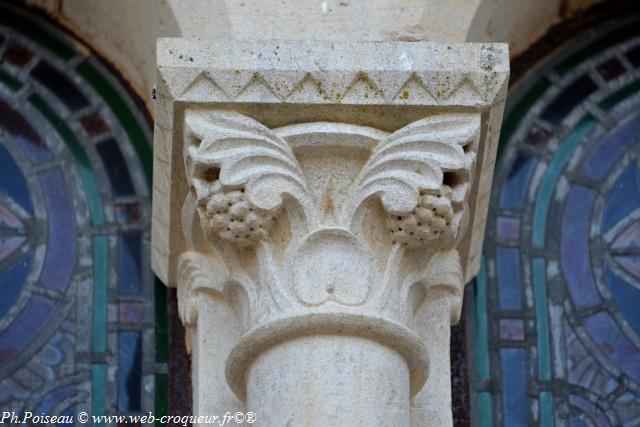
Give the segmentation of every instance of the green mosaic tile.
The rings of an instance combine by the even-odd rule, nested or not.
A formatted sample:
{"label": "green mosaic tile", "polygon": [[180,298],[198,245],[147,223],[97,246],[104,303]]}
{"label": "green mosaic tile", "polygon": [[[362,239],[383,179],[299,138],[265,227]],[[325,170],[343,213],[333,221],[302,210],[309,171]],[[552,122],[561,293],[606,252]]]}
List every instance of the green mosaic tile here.
{"label": "green mosaic tile", "polygon": [[549,391],[543,391],[539,393],[540,411],[540,427],[554,427],[555,425],[553,410],[553,393]]}
{"label": "green mosaic tile", "polygon": [[[168,413],[168,374],[155,374],[155,395],[154,399],[155,405],[155,417],[160,418]],[[163,426],[158,419],[155,425],[158,426]]]}
{"label": "green mosaic tile", "polygon": [[167,288],[160,280],[156,279],[155,282],[155,322],[156,344],[156,362],[161,363],[166,363],[168,360],[169,338],[168,321],[167,310],[168,312]]}
{"label": "green mosaic tile", "polygon": [[479,380],[490,380],[489,347],[487,308],[486,285],[486,276],[484,260],[481,263],[481,268],[479,273],[475,280],[474,292],[475,312],[475,365],[476,375]]}
{"label": "green mosaic tile", "polygon": [[633,22],[604,35],[604,36],[587,45],[557,64],[554,69],[558,74],[563,75],[567,73],[591,57],[613,46],[638,35],[638,21]]}
{"label": "green mosaic tile", "polygon": [[[165,414],[168,382],[166,362],[168,341],[166,288],[162,284],[158,320],[159,343],[155,341],[156,316],[148,307],[155,304],[156,288],[148,260],[150,219],[142,213],[151,211],[149,192],[151,164],[150,130],[143,111],[136,111],[138,103],[107,66],[88,49],[77,50],[76,45],[82,44],[42,18],[33,16],[16,2],[0,2],[0,37],[4,45],[28,47],[30,61],[35,64],[47,63],[48,71],[69,76],[66,86],[44,76],[25,72],[17,79],[11,61],[0,61],[0,104],[13,107],[0,120],[5,138],[0,139],[0,152],[6,172],[17,186],[8,197],[0,196],[0,216],[18,214],[29,255],[16,275],[7,263],[0,263],[0,283],[9,275],[12,279],[11,302],[20,307],[30,307],[26,314],[1,312],[0,334],[0,383],[0,410],[46,411],[52,415],[75,413],[81,409],[95,415],[126,413],[148,414],[156,409]],[[139,274],[136,295],[125,294],[119,286],[132,272]],[[19,347],[20,355],[5,369],[7,350]],[[131,221],[122,221],[122,205],[135,206]],[[141,383],[143,378],[158,375],[158,391]],[[123,245],[119,239],[123,233],[140,236],[132,245]],[[80,59],[91,65],[69,67],[67,59]],[[5,326],[12,324],[27,332],[18,336]],[[127,182],[126,195],[112,184]],[[8,386],[12,389],[10,400],[3,399]],[[24,208],[19,212],[13,212],[14,201]],[[139,349],[143,358],[139,360],[131,357]],[[70,105],[75,106],[78,114],[69,114]],[[136,342],[139,332],[146,338]],[[25,277],[33,278],[33,283],[27,283]],[[12,187],[5,184],[0,192]],[[38,263],[34,254],[41,253]]]}
{"label": "green mosaic tile", "polygon": [[493,409],[492,407],[493,401],[491,393],[487,392],[479,392],[476,399],[477,411],[477,416],[473,418],[478,427],[493,427]]}
{"label": "green mosaic tile", "polygon": [[505,147],[507,142],[515,131],[524,116],[535,102],[542,96],[551,85],[551,82],[545,78],[539,78],[522,97],[520,100],[506,116],[503,122],[498,149],[498,157],[500,157],[502,152]]}
{"label": "green mosaic tile", "polygon": [[95,353],[103,353],[107,351],[107,330],[108,280],[109,257],[108,240],[107,236],[95,236],[93,240],[94,272],[93,295],[93,312],[92,335],[92,351]]}
{"label": "green mosaic tile", "polygon": [[537,258],[532,259],[533,277],[533,284],[536,314],[536,326],[538,357],[538,376],[540,380],[547,381],[551,381],[551,350],[550,341],[549,318],[547,303],[546,274],[545,259]]}
{"label": "green mosaic tile", "polygon": [[[103,364],[92,364],[92,373],[91,380],[92,384],[91,389],[91,415],[96,416],[105,415],[106,384],[107,380],[107,365]],[[105,425],[103,423],[94,425]]]}
{"label": "green mosaic tile", "polygon": [[144,132],[127,105],[117,92],[108,82],[89,62],[85,61],[77,66],[78,73],[86,79],[103,98],[120,122],[128,136],[139,158],[149,185],[151,185],[152,177],[152,150]]}
{"label": "green mosaic tile", "polygon": [[84,149],[77,138],[74,133],[68,125],[46,102],[43,98],[36,94],[29,96],[29,101],[48,119],[50,123],[56,130],[75,158],[77,166],[85,187],[92,219],[94,224],[99,225],[104,224],[104,215],[101,195],[93,171],[91,163]]}
{"label": "green mosaic tile", "polygon": [[606,111],[610,111],[617,105],[633,95],[637,94],[640,90],[640,80],[636,80],[614,92],[608,96],[598,103],[599,107]]}
{"label": "green mosaic tile", "polygon": [[16,91],[22,88],[23,84],[17,79],[12,76],[8,73],[0,69],[0,82],[2,83],[9,88],[14,91]]}
{"label": "green mosaic tile", "polygon": [[592,129],[597,123],[596,119],[591,115],[587,115],[573,128],[561,143],[547,169],[539,189],[535,206],[533,223],[532,240],[534,246],[538,248],[543,248],[545,243],[546,227],[547,215],[557,181],[564,167],[571,157],[575,148]]}
{"label": "green mosaic tile", "polygon": [[0,25],[14,28],[25,36],[37,42],[44,47],[65,60],[71,59],[76,53],[55,35],[39,26],[32,21],[8,9],[3,9],[0,15]]}
{"label": "green mosaic tile", "polygon": [[[484,365],[485,356],[474,354],[476,365],[472,384],[476,398],[471,419],[478,424],[490,426],[587,426],[630,425],[640,417],[639,395],[636,385],[640,383],[640,349],[637,345],[640,332],[640,312],[633,296],[640,269],[618,264],[617,254],[636,254],[640,227],[638,217],[640,210],[640,147],[637,140],[640,133],[640,69],[630,69],[609,78],[591,80],[602,64],[623,52],[640,52],[640,14],[625,17],[579,35],[564,48],[534,66],[538,72],[531,76],[525,87],[536,87],[540,75],[554,76],[546,92],[557,94],[552,98],[536,96],[531,88],[522,101],[510,103],[500,148],[506,161],[498,163],[488,218],[507,218],[519,224],[519,238],[508,242],[500,238],[500,222],[488,221],[483,261],[487,267],[476,282],[472,317],[478,341],[472,351],[488,352],[488,367]],[[505,289],[522,299],[522,305],[510,306],[500,304]],[[508,327],[514,319],[523,319],[517,340],[510,337]],[[517,207],[502,202],[505,192],[523,196]],[[519,123],[536,123],[523,139],[517,131]],[[506,263],[499,250],[505,247],[520,254]],[[591,115],[594,99],[604,114]],[[483,348],[484,333],[488,336],[488,349]],[[535,164],[533,171],[524,167]]]}

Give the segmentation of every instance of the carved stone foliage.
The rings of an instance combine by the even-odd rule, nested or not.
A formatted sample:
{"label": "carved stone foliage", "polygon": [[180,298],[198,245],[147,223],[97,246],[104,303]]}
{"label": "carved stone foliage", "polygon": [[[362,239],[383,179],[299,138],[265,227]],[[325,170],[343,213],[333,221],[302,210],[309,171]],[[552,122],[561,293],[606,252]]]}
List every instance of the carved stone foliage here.
{"label": "carved stone foliage", "polygon": [[[237,408],[259,409],[264,425],[277,425],[285,416],[295,425],[353,425],[356,419],[365,425],[385,419],[384,425],[433,425],[451,424],[448,356],[449,326],[459,318],[463,284],[476,274],[508,70],[508,55],[504,46],[480,44],[445,45],[426,43],[210,40],[175,40],[160,41],[155,128],[153,269],[168,286],[177,286],[180,313],[193,345],[193,367],[199,383],[194,389],[195,410]],[[382,381],[379,370],[389,373]]]}
{"label": "carved stone foliage", "polygon": [[464,279],[456,244],[466,231],[466,198],[472,179],[480,131],[480,115],[472,113],[433,114],[391,133],[357,125],[323,122],[305,123],[270,129],[244,114],[223,110],[186,110],[184,133],[184,169],[189,190],[183,210],[184,229],[195,234],[187,240],[205,242],[199,249],[182,253],[178,269],[180,314],[186,326],[196,326],[199,295],[208,294],[232,308],[238,321],[241,336],[226,360],[227,383],[239,398],[245,398],[247,370],[262,351],[302,335],[331,334],[365,337],[391,347],[403,356],[411,373],[411,391],[415,394],[422,388],[428,375],[428,353],[420,325],[413,324],[421,307],[441,299],[451,313],[437,320],[447,326],[459,317]]}
{"label": "carved stone foliage", "polygon": [[[210,242],[215,268],[208,267],[217,282],[227,276],[227,286],[238,285],[243,296],[234,302],[246,315],[246,330],[280,317],[312,312],[362,313],[385,317],[410,327],[412,308],[421,302],[412,300],[423,294],[412,291],[413,286],[427,284],[428,263],[433,254],[451,252],[450,258],[456,259],[455,242],[465,231],[465,201],[472,176],[481,120],[477,114],[440,114],[427,117],[404,127],[391,134],[367,127],[323,122],[293,125],[271,130],[251,118],[236,112],[220,110],[195,110],[187,112],[185,120],[185,169],[203,233]],[[448,283],[454,287],[462,286],[461,276],[458,283]]]}
{"label": "carved stone foliage", "polygon": [[[173,288],[177,283],[177,264],[180,254],[192,247],[182,229],[182,205],[189,187],[201,203],[209,203],[209,221],[201,221],[210,241],[227,240],[245,248],[257,248],[257,243],[278,233],[279,218],[287,218],[289,228],[303,224],[292,217],[294,209],[310,230],[330,225],[356,232],[346,218],[361,222],[360,214],[371,211],[371,199],[387,199],[384,209],[396,215],[387,224],[396,241],[410,249],[447,245],[455,236],[456,222],[462,209],[455,190],[465,186],[469,195],[467,216],[470,225],[467,237],[458,244],[466,282],[477,273],[499,125],[507,87],[508,55],[504,45],[367,42],[212,40],[163,39],[159,41],[155,107],[153,267],[159,278]],[[416,153],[413,139],[425,132],[446,138],[467,128],[453,124],[474,115],[482,130],[472,144],[444,144],[436,138]],[[183,166],[185,147],[195,143],[184,139],[189,133],[205,147],[213,144],[217,148],[195,152],[205,166],[212,163],[218,150],[227,156],[213,168],[194,171],[194,178],[188,184]],[[464,153],[473,153],[480,172],[475,178],[464,176]],[[240,172],[250,162],[252,168],[269,166],[268,180],[254,175],[241,177]],[[339,151],[350,160],[326,175],[318,172],[322,163],[339,164]],[[280,197],[269,197],[269,186],[277,182],[286,185],[281,194],[286,199],[278,208]],[[260,162],[240,154],[255,146]],[[405,200],[396,208],[393,204],[392,188],[399,188],[398,197]],[[242,145],[243,149],[218,141],[221,135]],[[227,117],[204,118],[214,110],[226,111]],[[325,135],[325,141],[309,142],[315,135]],[[442,179],[430,170],[432,166],[444,173]],[[342,178],[327,182],[327,177],[336,174]],[[248,117],[232,117],[231,109]],[[401,152],[414,153],[402,159]]]}

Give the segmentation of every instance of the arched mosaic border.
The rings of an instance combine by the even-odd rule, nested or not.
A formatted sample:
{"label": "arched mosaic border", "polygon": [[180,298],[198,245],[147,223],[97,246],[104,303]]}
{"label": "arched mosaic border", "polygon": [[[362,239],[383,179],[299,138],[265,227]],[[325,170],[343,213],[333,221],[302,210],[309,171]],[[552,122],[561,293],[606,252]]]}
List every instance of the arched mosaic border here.
{"label": "arched mosaic border", "polygon": [[0,305],[0,406],[1,410],[43,412],[48,415],[87,412],[93,415],[153,412],[158,417],[167,411],[167,344],[166,289],[155,281],[148,265],[151,175],[151,130],[149,122],[135,104],[135,97],[91,50],[51,24],[18,7],[3,3],[0,7],[0,159],[4,177],[0,186],[0,282],[4,286]]}
{"label": "arched mosaic border", "polygon": [[500,154],[493,190],[482,271],[476,281],[470,315],[474,317],[474,423],[484,426],[566,425],[577,426],[636,425],[640,420],[640,256],[640,177],[640,118],[637,114],[640,101],[640,17],[636,15],[614,20],[578,38],[532,71],[511,91],[501,139]]}

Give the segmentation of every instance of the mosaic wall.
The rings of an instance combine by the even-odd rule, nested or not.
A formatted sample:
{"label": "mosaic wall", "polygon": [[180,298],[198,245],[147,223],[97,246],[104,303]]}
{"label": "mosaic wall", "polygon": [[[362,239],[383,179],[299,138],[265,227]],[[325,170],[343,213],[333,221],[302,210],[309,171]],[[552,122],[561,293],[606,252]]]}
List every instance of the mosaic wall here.
{"label": "mosaic wall", "polygon": [[479,426],[640,426],[640,16],[629,16],[577,37],[575,41],[526,75],[512,91],[504,121],[498,166],[492,197],[483,269],[474,286],[475,294],[467,318],[473,318],[474,338],[473,421]]}
{"label": "mosaic wall", "polygon": [[167,392],[166,351],[165,287],[155,283],[148,267],[151,163],[150,128],[148,120],[134,104],[129,93],[99,59],[53,27],[2,2],[0,10],[0,411],[31,411],[35,414],[72,414],[82,410],[94,415],[121,413],[165,413]]}

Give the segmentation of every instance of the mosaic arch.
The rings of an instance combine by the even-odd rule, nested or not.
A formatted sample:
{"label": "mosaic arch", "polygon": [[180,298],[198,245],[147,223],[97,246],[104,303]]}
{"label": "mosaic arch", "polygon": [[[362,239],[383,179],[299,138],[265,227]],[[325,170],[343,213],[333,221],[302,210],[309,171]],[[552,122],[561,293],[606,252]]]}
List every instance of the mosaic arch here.
{"label": "mosaic arch", "polygon": [[0,204],[0,411],[29,411],[51,415],[76,413],[82,410],[92,414],[164,412],[166,405],[166,330],[164,286],[155,286],[148,265],[151,163],[150,126],[125,87],[89,49],[78,50],[79,42],[71,40],[61,31],[4,3],[0,7]]}
{"label": "mosaic arch", "polygon": [[640,16],[628,16],[581,35],[524,77],[511,93],[505,117],[485,247],[483,269],[474,286],[472,314],[474,319],[474,418],[479,426],[640,426]]}

